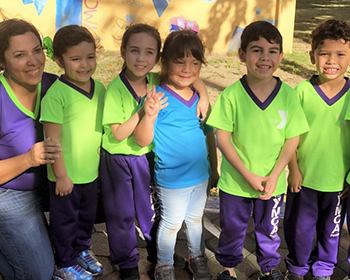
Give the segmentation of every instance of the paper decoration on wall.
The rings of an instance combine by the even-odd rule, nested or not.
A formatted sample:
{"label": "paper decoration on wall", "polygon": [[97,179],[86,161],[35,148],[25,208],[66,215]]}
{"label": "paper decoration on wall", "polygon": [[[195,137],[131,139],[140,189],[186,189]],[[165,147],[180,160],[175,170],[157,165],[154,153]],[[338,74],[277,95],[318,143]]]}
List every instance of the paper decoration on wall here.
{"label": "paper decoration on wall", "polygon": [[168,2],[170,2],[170,0],[169,1],[165,0],[152,0],[155,8],[159,17],[161,17],[161,16],[168,6]]}
{"label": "paper decoration on wall", "polygon": [[197,33],[199,33],[199,28],[198,24],[194,21],[192,21],[188,20],[183,17],[174,17],[170,19],[170,26],[171,24],[170,32],[178,30],[184,30],[184,29],[188,30],[192,30]]}
{"label": "paper decoration on wall", "polygon": [[30,4],[34,4],[35,7],[38,15],[40,16],[41,13],[46,5],[48,1],[49,0],[22,0],[22,3],[25,5]]}
{"label": "paper decoration on wall", "polygon": [[261,12],[261,11],[258,7],[257,5],[255,8],[256,15],[257,14],[258,16]]}
{"label": "paper decoration on wall", "polygon": [[136,21],[136,15],[128,14],[126,16],[126,22],[128,23],[132,23]]}
{"label": "paper decoration on wall", "polygon": [[237,26],[236,26],[228,48],[228,52],[238,52],[239,46],[240,48],[241,39],[241,35],[243,31],[244,28]]}
{"label": "paper decoration on wall", "polygon": [[76,24],[81,25],[82,23],[82,1],[84,0],[56,0],[56,31],[62,27],[68,25],[72,24]]}

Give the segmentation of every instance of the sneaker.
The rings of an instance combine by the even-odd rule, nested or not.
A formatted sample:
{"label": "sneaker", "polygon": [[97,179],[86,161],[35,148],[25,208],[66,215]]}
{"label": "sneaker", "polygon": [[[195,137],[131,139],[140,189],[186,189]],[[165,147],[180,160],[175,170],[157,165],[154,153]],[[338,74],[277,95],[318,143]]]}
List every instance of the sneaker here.
{"label": "sneaker", "polygon": [[282,274],[279,270],[273,269],[270,272],[270,274],[265,274],[259,275],[261,276],[257,279],[260,280],[283,280],[284,278]]}
{"label": "sneaker", "polygon": [[287,271],[284,277],[284,280],[304,280],[304,276],[300,275],[294,274],[287,270]]}
{"label": "sneaker", "polygon": [[91,250],[85,250],[78,255],[78,265],[80,266],[89,272],[93,275],[98,275],[102,273],[103,269],[103,267],[101,263],[99,263],[93,254]]}
{"label": "sneaker", "polygon": [[331,280],[331,276],[315,276],[311,279],[314,280]]}
{"label": "sneaker", "polygon": [[217,280],[237,280],[237,278],[232,276],[230,276],[230,274],[228,270],[226,270],[224,271],[219,274],[218,273]]}
{"label": "sneaker", "polygon": [[140,278],[138,267],[133,267],[135,268],[124,269],[120,269],[120,279],[123,280],[139,280]]}
{"label": "sneaker", "polygon": [[57,277],[58,277],[64,280],[90,280],[94,279],[94,276],[90,273],[78,265],[73,266],[60,268],[59,269],[56,265],[54,271],[54,276]]}
{"label": "sneaker", "polygon": [[209,267],[208,268],[207,257],[205,256],[197,256],[199,257],[189,259],[189,270],[192,272],[194,280],[212,280],[212,276]]}
{"label": "sneaker", "polygon": [[156,266],[155,271],[155,280],[175,280],[174,266],[172,265],[165,265],[160,267]]}

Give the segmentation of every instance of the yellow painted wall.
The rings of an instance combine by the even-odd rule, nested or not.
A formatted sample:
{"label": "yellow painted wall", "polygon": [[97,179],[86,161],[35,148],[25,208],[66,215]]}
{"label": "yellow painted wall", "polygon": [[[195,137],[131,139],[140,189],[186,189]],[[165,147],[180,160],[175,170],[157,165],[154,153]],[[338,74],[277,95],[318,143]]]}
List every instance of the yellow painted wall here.
{"label": "yellow painted wall", "polygon": [[187,19],[198,23],[201,35],[209,52],[215,52],[224,53],[237,51],[239,44],[239,37],[243,28],[252,21],[259,20],[268,20],[278,27],[284,37],[284,49],[286,53],[291,52],[293,39],[295,8],[296,0],[160,0],[36,0],[0,0],[0,5],[2,13],[9,17],[17,16],[29,20],[42,32],[43,36],[53,37],[55,31],[62,26],[68,24],[77,24],[84,25],[96,34],[101,40],[101,45],[106,49],[119,49],[120,39],[126,26],[131,22],[141,22],[150,24],[158,28],[163,39],[170,32],[170,19],[183,17]]}

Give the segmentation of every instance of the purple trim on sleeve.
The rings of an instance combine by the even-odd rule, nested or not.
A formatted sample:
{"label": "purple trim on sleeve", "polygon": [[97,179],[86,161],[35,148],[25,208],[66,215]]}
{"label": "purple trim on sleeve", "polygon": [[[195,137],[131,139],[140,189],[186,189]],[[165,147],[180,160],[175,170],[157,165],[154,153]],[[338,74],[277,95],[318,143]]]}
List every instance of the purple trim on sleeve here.
{"label": "purple trim on sleeve", "polygon": [[[141,99],[134,90],[131,85],[127,79],[124,74],[124,71],[119,74],[121,80],[124,84],[128,90],[137,102],[140,103]],[[148,84],[147,77],[146,79],[146,83]]]}
{"label": "purple trim on sleeve", "polygon": [[63,83],[69,86],[85,96],[91,100],[93,97],[93,96],[95,89],[95,83],[93,79],[91,77],[90,80],[91,85],[90,88],[90,92],[86,92],[86,91],[75,85],[63,77],[63,76],[64,75],[60,76],[59,80]]}
{"label": "purple trim on sleeve", "polygon": [[256,96],[249,86],[245,78],[246,76],[245,74],[240,80],[241,83],[244,88],[248,94],[254,102],[261,110],[265,110],[272,102],[281,88],[282,82],[278,77],[273,77],[276,79],[277,83],[275,87],[271,93],[268,97],[264,102],[261,102]]}
{"label": "purple trim on sleeve", "polygon": [[348,78],[347,77],[343,77],[346,79],[346,82],[344,86],[340,91],[340,92],[330,99],[326,95],[317,83],[317,79],[318,75],[313,75],[310,80],[310,82],[313,86],[316,91],[323,100],[330,106],[337,102],[349,89],[350,87],[350,82]]}
{"label": "purple trim on sleeve", "polygon": [[197,91],[193,88],[191,86],[191,88],[194,92],[194,93],[190,99],[188,101],[183,98],[178,94],[166,85],[163,83],[159,86],[162,88],[170,94],[175,98],[181,102],[188,107],[190,107],[194,104],[198,97],[198,95]]}

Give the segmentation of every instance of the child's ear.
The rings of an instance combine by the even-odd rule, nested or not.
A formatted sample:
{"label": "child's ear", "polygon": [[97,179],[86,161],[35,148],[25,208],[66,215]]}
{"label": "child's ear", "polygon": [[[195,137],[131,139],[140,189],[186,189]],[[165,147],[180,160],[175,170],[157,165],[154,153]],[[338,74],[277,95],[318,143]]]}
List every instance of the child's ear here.
{"label": "child's ear", "polygon": [[283,58],[284,54],[282,51],[279,56],[279,63],[281,63]]}
{"label": "child's ear", "polygon": [[240,47],[238,51],[239,58],[241,62],[246,62],[246,55],[245,51],[243,51]]}
{"label": "child's ear", "polygon": [[312,64],[315,64],[315,56],[314,51],[309,51],[310,60]]}
{"label": "child's ear", "polygon": [[125,49],[121,47],[120,52],[123,59],[124,60],[125,60],[126,54],[126,50]]}
{"label": "child's ear", "polygon": [[55,56],[54,59],[56,63],[60,68],[64,68],[64,64],[62,58]]}

